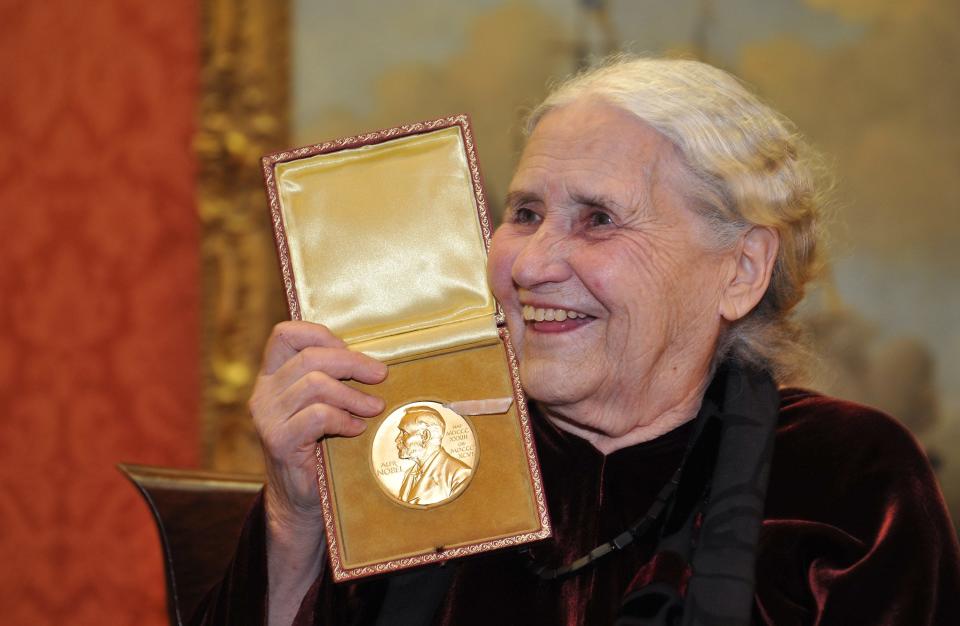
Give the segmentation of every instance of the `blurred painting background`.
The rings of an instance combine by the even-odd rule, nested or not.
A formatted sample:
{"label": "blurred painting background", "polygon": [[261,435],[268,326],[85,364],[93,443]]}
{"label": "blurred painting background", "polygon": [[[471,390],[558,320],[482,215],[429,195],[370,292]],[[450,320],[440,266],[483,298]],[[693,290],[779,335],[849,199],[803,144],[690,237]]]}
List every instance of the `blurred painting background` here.
{"label": "blurred painting background", "polygon": [[258,157],[267,152],[458,112],[472,115],[491,206],[497,211],[522,145],[521,120],[553,82],[611,52],[628,51],[701,59],[732,71],[793,120],[825,156],[836,178],[829,230],[831,269],[801,310],[817,354],[811,387],[880,407],[907,424],[933,459],[955,520],[960,519],[960,251],[960,72],[960,5],[954,0],[422,0],[173,0],[167,3],[0,0],[0,268],[0,562],[0,596],[5,624],[164,624],[161,554],[147,509],[112,466],[120,461],[258,472],[262,464],[245,408],[267,332],[285,313],[262,188]]}

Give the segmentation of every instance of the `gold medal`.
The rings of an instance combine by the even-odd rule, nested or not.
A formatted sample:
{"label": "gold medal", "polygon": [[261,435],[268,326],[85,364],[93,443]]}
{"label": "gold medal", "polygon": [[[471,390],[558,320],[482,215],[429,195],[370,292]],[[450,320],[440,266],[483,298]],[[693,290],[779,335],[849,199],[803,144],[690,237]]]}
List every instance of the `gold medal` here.
{"label": "gold medal", "polygon": [[373,439],[371,454],[371,468],[380,486],[389,497],[400,504],[416,508],[427,508],[442,505],[456,498],[467,488],[477,465],[479,453],[475,432],[466,418],[436,402],[414,402],[402,406],[391,412],[380,425]]}

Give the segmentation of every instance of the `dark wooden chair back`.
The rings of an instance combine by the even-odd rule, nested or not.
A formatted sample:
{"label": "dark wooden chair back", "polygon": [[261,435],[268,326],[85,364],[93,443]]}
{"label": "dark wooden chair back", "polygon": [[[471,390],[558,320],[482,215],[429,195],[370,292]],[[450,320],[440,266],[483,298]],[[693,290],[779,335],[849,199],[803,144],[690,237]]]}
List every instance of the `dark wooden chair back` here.
{"label": "dark wooden chair back", "polygon": [[119,464],[118,468],[133,482],[145,499],[157,524],[164,560],[169,619],[172,626],[184,626],[208,590],[221,578],[235,550],[240,531],[248,509],[263,483],[261,476]]}

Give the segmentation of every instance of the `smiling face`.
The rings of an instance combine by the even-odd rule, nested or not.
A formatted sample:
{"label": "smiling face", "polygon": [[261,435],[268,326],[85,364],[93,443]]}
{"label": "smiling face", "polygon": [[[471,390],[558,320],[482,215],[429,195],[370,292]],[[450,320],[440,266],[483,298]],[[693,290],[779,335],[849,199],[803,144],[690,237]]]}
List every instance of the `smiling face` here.
{"label": "smiling face", "polygon": [[673,406],[693,396],[698,405],[721,328],[719,297],[732,269],[730,255],[712,249],[706,223],[692,211],[679,191],[681,161],[668,140],[630,114],[598,100],[580,100],[545,114],[531,134],[511,184],[503,226],[496,231],[490,250],[489,269],[493,291],[503,307],[520,362],[521,378],[526,392],[569,429],[617,438],[654,421]]}

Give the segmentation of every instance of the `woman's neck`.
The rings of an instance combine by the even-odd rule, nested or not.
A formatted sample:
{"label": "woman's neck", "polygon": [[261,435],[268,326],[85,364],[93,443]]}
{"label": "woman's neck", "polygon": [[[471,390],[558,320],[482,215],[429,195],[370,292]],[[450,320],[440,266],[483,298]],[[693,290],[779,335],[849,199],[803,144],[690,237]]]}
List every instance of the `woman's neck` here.
{"label": "woman's neck", "polygon": [[[572,405],[554,406],[538,403],[540,410],[557,428],[582,438],[590,443],[603,454],[608,455],[618,450],[655,439],[670,432],[695,418],[698,413],[709,382],[709,376],[706,371],[695,384],[670,390],[645,390],[635,402],[616,403],[613,407],[609,401],[593,407],[589,401]],[[657,398],[659,402],[650,402],[650,398]]]}

